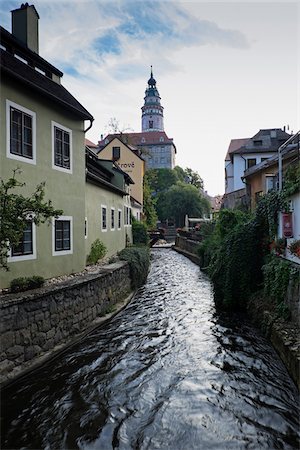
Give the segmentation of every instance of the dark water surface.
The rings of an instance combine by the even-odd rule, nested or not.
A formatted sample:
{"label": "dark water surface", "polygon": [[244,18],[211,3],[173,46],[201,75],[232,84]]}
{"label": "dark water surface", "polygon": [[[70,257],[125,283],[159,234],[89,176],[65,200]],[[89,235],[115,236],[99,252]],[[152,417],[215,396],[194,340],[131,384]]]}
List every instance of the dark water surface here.
{"label": "dark water surface", "polygon": [[89,450],[124,449],[200,450],[215,449],[290,449],[299,447],[298,425],[299,407],[297,392],[283,365],[272,348],[261,335],[240,318],[216,314],[210,282],[194,264],[182,256],[170,250],[154,250],[152,266],[147,285],[139,291],[134,300],[110,322],[90,334],[83,342],[68,350],[46,366],[5,389],[2,395],[2,448],[23,449],[84,449]]}

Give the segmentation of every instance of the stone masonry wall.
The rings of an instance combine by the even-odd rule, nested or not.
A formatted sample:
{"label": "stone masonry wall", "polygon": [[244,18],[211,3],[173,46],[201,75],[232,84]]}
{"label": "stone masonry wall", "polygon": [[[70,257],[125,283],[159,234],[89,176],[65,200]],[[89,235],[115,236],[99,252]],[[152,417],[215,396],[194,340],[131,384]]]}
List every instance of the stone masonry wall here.
{"label": "stone masonry wall", "polygon": [[57,346],[63,344],[67,345],[85,330],[89,328],[95,319],[100,316],[115,303],[125,298],[131,290],[129,267],[128,262],[119,262],[102,268],[100,273],[83,276],[55,286],[49,286],[39,289],[18,294],[10,294],[0,297],[0,314],[1,336],[0,359],[0,381],[3,382],[21,372],[24,368],[28,368],[36,359]]}

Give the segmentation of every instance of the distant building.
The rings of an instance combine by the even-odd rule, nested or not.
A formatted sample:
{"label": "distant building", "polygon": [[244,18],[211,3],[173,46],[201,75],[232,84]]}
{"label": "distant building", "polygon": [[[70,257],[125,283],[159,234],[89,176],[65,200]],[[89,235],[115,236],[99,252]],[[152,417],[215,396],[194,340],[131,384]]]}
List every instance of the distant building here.
{"label": "distant building", "polygon": [[87,145],[86,150],[86,175],[85,198],[85,239],[86,257],[90,252],[92,243],[97,239],[101,240],[107,248],[107,256],[111,256],[126,247],[128,241],[132,241],[131,226],[131,206],[129,190],[133,182],[130,176],[119,168],[115,162],[111,160],[100,160],[94,152]]}
{"label": "distant building", "polygon": [[156,86],[156,81],[153,76],[152,67],[151,68],[151,73],[145,93],[144,104],[142,107],[142,132],[136,133],[123,133],[109,134],[99,142],[99,148],[100,150],[114,138],[119,137],[121,141],[128,145],[133,146],[140,150],[141,155],[146,163],[146,169],[159,168],[166,168],[173,169],[175,166],[176,147],[172,138],[168,137],[164,130],[164,122],[163,107],[161,104],[161,98]]}
{"label": "distant building", "polygon": [[134,184],[131,184],[129,191],[131,203],[132,213],[137,220],[141,220],[143,201],[143,179],[145,168],[145,161],[140,155],[140,151],[134,147],[124,143],[119,137],[115,137],[111,140],[108,143],[98,151],[98,155],[99,159],[108,160],[113,161],[119,168],[130,176]]}
{"label": "distant building", "polygon": [[223,206],[227,208],[233,208],[237,206],[242,206],[247,207],[247,199],[245,185],[243,178],[245,170],[250,168],[275,155],[278,149],[291,135],[280,129],[262,129],[251,138],[233,139],[231,141],[225,159],[225,194],[223,198]]}

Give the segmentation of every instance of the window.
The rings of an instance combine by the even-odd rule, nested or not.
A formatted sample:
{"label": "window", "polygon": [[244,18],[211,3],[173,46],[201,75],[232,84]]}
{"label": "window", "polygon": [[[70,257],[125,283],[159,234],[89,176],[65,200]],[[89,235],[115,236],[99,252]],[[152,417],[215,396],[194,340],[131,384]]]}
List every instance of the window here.
{"label": "window", "polygon": [[87,239],[88,235],[88,220],[86,216],[85,219],[85,229],[84,233],[85,235],[85,239]]}
{"label": "window", "polygon": [[122,212],[119,208],[118,213],[118,229],[121,229],[122,213]]}
{"label": "window", "polygon": [[151,128],[152,130],[153,126],[153,120],[149,120],[149,128]]}
{"label": "window", "polygon": [[36,164],[36,146],[35,142],[36,126],[36,114],[33,112],[19,105],[7,100],[6,103],[7,127],[7,157],[32,164]]}
{"label": "window", "polygon": [[53,219],[53,232],[52,236],[53,244],[53,248],[52,250],[53,256],[60,255],[73,254],[73,246],[72,239],[73,241],[72,221],[72,217],[68,216],[61,216],[56,219]]}
{"label": "window", "polygon": [[113,208],[111,208],[111,230],[114,230],[115,228],[115,209]]}
{"label": "window", "polygon": [[32,222],[28,222],[26,227],[23,233],[23,235],[20,241],[17,245],[11,247],[10,255],[8,258],[8,262],[13,262],[34,259],[36,259],[36,249],[35,228],[35,224]]}
{"label": "window", "polygon": [[102,220],[101,225],[102,231],[106,231],[107,229],[107,210],[106,206],[103,206],[102,204],[101,208],[102,216]]}
{"label": "window", "polygon": [[127,208],[128,210],[127,206],[124,206],[124,224],[125,226],[128,225],[128,219]]}
{"label": "window", "polygon": [[72,173],[72,131],[69,129],[52,121],[52,142],[53,162],[52,167],[57,170],[65,172]]}
{"label": "window", "polygon": [[113,147],[112,150],[112,158],[113,160],[117,160],[120,159],[120,147]]}
{"label": "window", "polygon": [[266,193],[276,188],[276,176],[270,175],[266,175],[266,179],[265,177],[266,183]]}
{"label": "window", "polygon": [[250,158],[248,159],[247,160],[247,169],[256,165],[256,158]]}
{"label": "window", "polygon": [[160,142],[164,142],[164,137],[161,136],[160,138]]}
{"label": "window", "polygon": [[256,146],[262,146],[262,140],[254,140],[253,142],[254,146],[258,147]]}

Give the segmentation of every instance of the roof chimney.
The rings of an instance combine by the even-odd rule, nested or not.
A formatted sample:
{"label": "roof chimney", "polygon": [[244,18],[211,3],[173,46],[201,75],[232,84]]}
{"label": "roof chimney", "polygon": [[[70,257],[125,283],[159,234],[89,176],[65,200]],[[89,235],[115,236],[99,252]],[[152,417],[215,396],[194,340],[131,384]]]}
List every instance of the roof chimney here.
{"label": "roof chimney", "polygon": [[21,7],[12,11],[12,34],[17,38],[31,50],[37,53],[39,52],[38,23],[39,16],[34,6],[32,5],[30,6],[26,3],[21,5]]}

